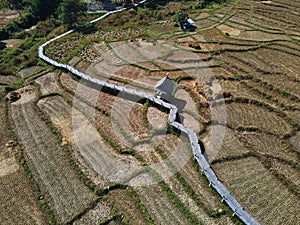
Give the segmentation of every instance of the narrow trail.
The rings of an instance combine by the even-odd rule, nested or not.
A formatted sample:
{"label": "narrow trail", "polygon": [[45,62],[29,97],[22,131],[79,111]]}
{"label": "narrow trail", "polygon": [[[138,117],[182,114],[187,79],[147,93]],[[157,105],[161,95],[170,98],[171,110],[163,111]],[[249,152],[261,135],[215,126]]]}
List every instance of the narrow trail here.
{"label": "narrow trail", "polygon": [[210,184],[218,193],[222,197],[222,201],[226,202],[233,212],[233,216],[235,215],[243,222],[248,225],[259,225],[259,223],[246,211],[244,209],[227,189],[217,177],[210,165],[202,153],[200,145],[198,143],[198,139],[196,133],[191,129],[182,125],[182,124],[175,121],[178,110],[176,106],[166,102],[156,97],[137,90],[117,85],[100,80],[89,76],[77,70],[71,66],[63,64],[51,59],[44,54],[44,48],[51,43],[65,36],[78,30],[83,27],[101,20],[106,17],[112,14],[120,12],[142,4],[146,2],[146,0],[144,0],[138,3],[137,3],[130,7],[118,9],[118,10],[108,12],[102,16],[68,31],[50,40],[39,46],[38,50],[38,54],[40,58],[52,65],[56,67],[66,69],[75,75],[85,80],[98,85],[127,94],[146,99],[154,104],[165,108],[169,110],[168,121],[170,125],[183,132],[188,136],[193,152],[194,158],[198,163],[201,170],[208,180]]}

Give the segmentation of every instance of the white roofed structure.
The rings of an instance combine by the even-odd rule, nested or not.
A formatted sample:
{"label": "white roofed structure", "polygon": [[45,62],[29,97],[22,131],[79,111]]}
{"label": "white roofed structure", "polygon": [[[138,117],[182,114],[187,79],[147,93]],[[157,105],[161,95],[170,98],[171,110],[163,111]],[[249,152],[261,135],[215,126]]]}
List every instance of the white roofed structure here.
{"label": "white roofed structure", "polygon": [[168,78],[168,76],[167,76],[162,79],[158,81],[158,82],[154,88],[155,91],[158,96],[163,97],[172,96],[173,90],[175,85],[173,81]]}
{"label": "white roofed structure", "polygon": [[190,24],[194,24],[194,21],[191,19],[189,19],[186,21]]}

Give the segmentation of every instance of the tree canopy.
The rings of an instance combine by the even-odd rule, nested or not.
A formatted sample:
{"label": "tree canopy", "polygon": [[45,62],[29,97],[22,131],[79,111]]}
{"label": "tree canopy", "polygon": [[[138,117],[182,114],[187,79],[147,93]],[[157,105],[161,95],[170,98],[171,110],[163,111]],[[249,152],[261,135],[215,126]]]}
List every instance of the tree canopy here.
{"label": "tree canopy", "polygon": [[203,9],[204,8],[214,3],[218,3],[219,4],[226,2],[226,0],[198,0],[197,6],[195,7]]}
{"label": "tree canopy", "polygon": [[67,24],[71,25],[75,24],[78,20],[78,17],[84,13],[87,9],[86,5],[83,1],[73,0],[63,0],[59,5],[57,11],[57,13],[58,17],[62,24]]}
{"label": "tree canopy", "polygon": [[71,0],[7,0],[8,5],[12,8],[18,10],[23,10],[23,14],[21,18],[22,18],[24,26],[31,26],[39,20],[43,20],[50,16],[54,15],[56,12],[62,23],[72,24],[77,21],[78,16],[83,13],[86,9],[85,3],[81,1]]}
{"label": "tree canopy", "polygon": [[175,14],[172,19],[174,22],[180,22],[187,19],[188,17],[188,13],[186,11],[182,10],[178,10]]}
{"label": "tree canopy", "polygon": [[[31,26],[38,22],[39,20],[43,20],[52,15],[53,15],[56,10],[58,6],[58,4],[63,0],[7,0],[6,2],[9,6],[9,7],[17,10],[20,14],[21,18],[21,22],[17,23],[18,26],[22,28],[26,28]],[[21,9],[22,13],[21,15],[20,11]]]}

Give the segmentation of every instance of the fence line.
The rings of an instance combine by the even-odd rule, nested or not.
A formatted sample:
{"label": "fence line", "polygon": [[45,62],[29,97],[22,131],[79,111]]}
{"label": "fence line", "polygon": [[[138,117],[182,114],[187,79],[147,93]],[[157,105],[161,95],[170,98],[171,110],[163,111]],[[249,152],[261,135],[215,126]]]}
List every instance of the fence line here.
{"label": "fence line", "polygon": [[81,25],[62,34],[56,37],[51,39],[43,44],[38,48],[38,53],[39,57],[53,66],[66,69],[75,75],[85,80],[98,85],[112,89],[117,91],[135,96],[146,99],[157,105],[159,105],[169,110],[168,121],[170,125],[183,132],[188,136],[194,157],[199,165],[201,170],[208,180],[209,182],[209,186],[213,187],[222,198],[222,202],[226,202],[233,212],[232,216],[236,216],[247,225],[259,225],[259,223],[246,211],[244,209],[227,189],[218,178],[203,154],[200,147],[196,133],[191,129],[182,125],[182,124],[175,121],[178,110],[176,106],[166,102],[156,97],[137,90],[117,85],[94,78],[91,77],[77,70],[71,66],[64,64],[59,63],[51,59],[44,54],[44,47],[58,39],[71,33],[76,31],[81,28],[85,26],[96,22],[112,14],[120,12],[137,6],[146,2],[148,0],[144,0],[131,6],[108,12],[105,14],[85,24]]}

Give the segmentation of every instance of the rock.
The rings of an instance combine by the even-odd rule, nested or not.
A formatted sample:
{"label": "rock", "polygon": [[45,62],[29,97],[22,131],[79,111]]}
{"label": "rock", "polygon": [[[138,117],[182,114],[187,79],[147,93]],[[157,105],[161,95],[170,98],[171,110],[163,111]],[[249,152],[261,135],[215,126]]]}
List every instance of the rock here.
{"label": "rock", "polygon": [[21,97],[21,96],[18,92],[12,91],[14,92],[10,92],[6,97],[6,100],[12,102],[14,102],[20,99]]}
{"label": "rock", "polygon": [[193,48],[197,50],[201,50],[201,45],[200,47],[199,43],[193,42],[189,42],[188,45],[188,47]]}
{"label": "rock", "polygon": [[68,144],[68,142],[66,138],[62,138],[62,141],[61,146],[64,146]]}
{"label": "rock", "polygon": [[14,141],[10,139],[10,141],[9,139],[5,146],[8,147],[12,147],[14,142]]}

